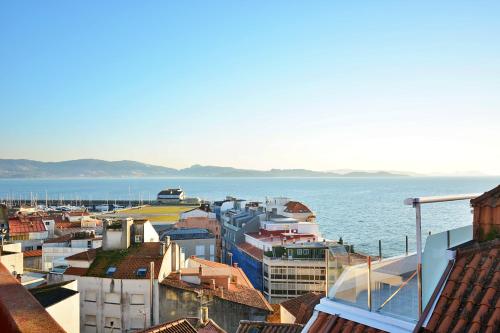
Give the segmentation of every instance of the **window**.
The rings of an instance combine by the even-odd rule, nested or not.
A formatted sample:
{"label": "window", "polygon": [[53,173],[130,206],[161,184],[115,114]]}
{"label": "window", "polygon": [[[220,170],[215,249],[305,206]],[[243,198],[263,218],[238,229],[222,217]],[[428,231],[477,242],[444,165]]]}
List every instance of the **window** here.
{"label": "window", "polygon": [[88,248],[92,248],[92,241],[90,240],[87,241],[87,246]]}
{"label": "window", "polygon": [[105,296],[105,302],[103,303],[114,304],[120,304],[120,294],[116,293],[106,293]]}
{"label": "window", "polygon": [[297,255],[302,255],[302,249],[297,249]]}
{"label": "window", "polygon": [[110,277],[116,272],[116,267],[112,266],[111,266],[107,269],[106,274],[107,275],[105,276]]}
{"label": "window", "polygon": [[85,301],[88,302],[96,302],[96,300],[97,296],[96,291],[92,290],[87,290],[85,293]]}
{"label": "window", "polygon": [[85,326],[89,326],[96,327],[96,315],[85,315]]}
{"label": "window", "polygon": [[135,243],[142,243],[142,235],[135,235]]}
{"label": "window", "polygon": [[304,249],[303,252],[304,255],[309,255],[309,249]]}
{"label": "window", "polygon": [[47,226],[50,226],[50,222],[45,222],[46,227]]}
{"label": "window", "polygon": [[144,294],[131,294],[130,303],[132,305],[144,305]]}
{"label": "window", "polygon": [[210,246],[210,255],[212,255],[212,257],[215,253],[215,248],[213,244],[211,245]]}
{"label": "window", "polygon": [[147,269],[145,268],[139,268],[136,272],[137,277],[145,278],[146,277]]}

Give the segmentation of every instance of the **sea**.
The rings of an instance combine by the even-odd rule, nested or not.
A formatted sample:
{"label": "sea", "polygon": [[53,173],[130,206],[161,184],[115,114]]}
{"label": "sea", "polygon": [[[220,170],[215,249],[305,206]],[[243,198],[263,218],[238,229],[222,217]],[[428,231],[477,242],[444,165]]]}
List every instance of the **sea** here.
{"label": "sea", "polygon": [[[341,237],[346,242],[352,244],[357,251],[378,255],[379,239],[381,243],[383,256],[393,256],[405,253],[406,236],[408,236],[409,250],[415,251],[415,210],[410,206],[404,205],[404,199],[412,197],[474,193],[482,193],[500,184],[500,177],[341,177],[337,178],[121,178],[91,179],[87,178],[67,179],[0,179],[0,199],[10,197],[29,199],[32,195],[43,201],[46,195],[50,198],[78,199],[139,200],[153,200],[162,188],[181,187],[189,197],[197,197],[207,200],[222,200],[228,195],[249,200],[263,201],[268,197],[287,197],[303,202],[316,213],[317,221],[324,236],[337,241]],[[442,203],[427,204],[422,207],[422,233],[426,235],[472,224],[471,208],[468,200]]]}

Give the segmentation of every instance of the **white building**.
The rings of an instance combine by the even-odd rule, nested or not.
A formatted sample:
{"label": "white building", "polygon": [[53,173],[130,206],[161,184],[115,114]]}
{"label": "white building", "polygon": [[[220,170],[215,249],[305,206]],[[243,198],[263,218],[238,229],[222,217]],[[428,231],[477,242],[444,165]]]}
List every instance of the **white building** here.
{"label": "white building", "polygon": [[102,237],[96,237],[93,231],[85,231],[63,236],[45,241],[42,247],[42,270],[49,271],[56,266],[68,266],[65,258],[78,253],[87,251],[89,249],[95,249],[102,246]]}
{"label": "white building", "polygon": [[165,189],[158,193],[157,197],[157,201],[161,203],[178,203],[183,200],[184,200],[185,196],[185,194],[183,190],[179,188],[175,188],[173,189]]}
{"label": "white building", "polygon": [[65,258],[70,266],[63,275],[64,280],[78,280],[78,290],[81,294],[80,305],[80,332],[110,332],[129,331],[143,329],[159,323],[159,293],[158,284],[173,271],[180,269],[183,265],[184,258],[178,245],[168,239],[166,243],[157,241],[148,228],[149,222],[135,224],[129,219],[112,223],[105,221],[103,236],[103,248],[93,249]]}

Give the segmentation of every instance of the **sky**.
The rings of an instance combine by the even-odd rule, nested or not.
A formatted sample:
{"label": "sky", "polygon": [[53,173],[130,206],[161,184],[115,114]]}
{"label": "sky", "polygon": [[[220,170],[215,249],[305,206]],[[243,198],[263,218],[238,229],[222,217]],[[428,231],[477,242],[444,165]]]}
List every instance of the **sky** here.
{"label": "sky", "polygon": [[500,174],[500,1],[357,1],[1,1],[0,9],[0,158],[25,158],[46,161],[91,158],[110,160],[132,160],[179,168],[197,164],[259,169],[280,168],[386,170],[400,170],[424,173],[469,173]]}

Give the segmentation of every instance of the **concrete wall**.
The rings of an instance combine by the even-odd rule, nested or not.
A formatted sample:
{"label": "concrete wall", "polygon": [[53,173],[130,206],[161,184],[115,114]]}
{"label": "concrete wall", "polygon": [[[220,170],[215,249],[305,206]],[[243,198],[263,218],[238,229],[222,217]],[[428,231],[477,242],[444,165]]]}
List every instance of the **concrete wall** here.
{"label": "concrete wall", "polygon": [[[191,256],[196,256],[203,259],[214,261],[215,259],[215,250],[216,242],[214,237],[209,239],[198,239],[178,240],[174,240],[181,248],[187,258]],[[204,248],[202,254],[196,252],[196,246]]]}
{"label": "concrete wall", "polygon": [[24,273],[23,266],[24,268],[23,257],[23,253],[21,252],[3,252],[1,256],[0,257],[0,261],[11,274],[15,271],[18,274],[22,274]]}
{"label": "concrete wall", "polygon": [[[110,320],[114,321],[114,332],[142,329],[144,328],[144,319],[146,319],[146,327],[159,323],[159,300],[158,283],[156,279],[153,290],[154,322],[150,323],[150,306],[149,279],[131,279],[127,280],[78,276],[64,275],[64,280],[69,280],[74,279],[78,280],[78,290],[80,293],[80,328],[81,332],[111,332],[110,324]],[[95,320],[95,326],[91,325]]]}
{"label": "concrete wall", "polygon": [[[174,320],[183,317],[199,317],[199,300],[195,292],[174,288],[168,286],[160,285],[160,321],[162,322]],[[267,315],[267,311],[228,301],[215,297],[208,305],[209,313],[209,317],[228,332],[236,332],[240,320],[246,320],[265,321]]]}

